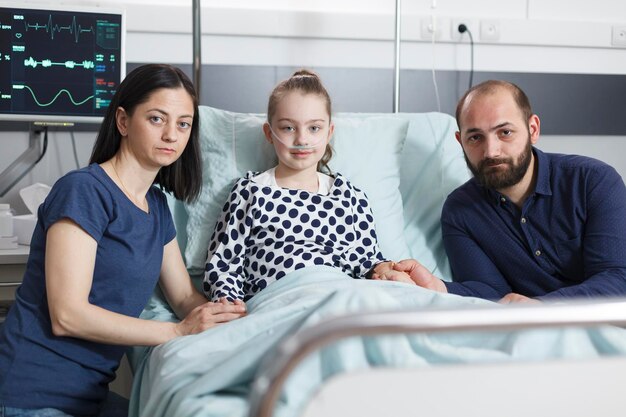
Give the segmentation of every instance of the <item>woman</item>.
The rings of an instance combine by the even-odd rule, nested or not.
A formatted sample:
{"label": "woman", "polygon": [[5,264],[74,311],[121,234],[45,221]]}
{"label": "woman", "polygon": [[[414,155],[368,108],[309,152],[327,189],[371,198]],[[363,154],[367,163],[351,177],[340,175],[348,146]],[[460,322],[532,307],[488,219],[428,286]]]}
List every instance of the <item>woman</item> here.
{"label": "woman", "polygon": [[[33,416],[98,415],[102,411],[110,382],[127,345],[158,345],[179,336],[197,333],[246,314],[243,303],[211,303],[193,287],[177,245],[174,226],[163,192],[153,184],[183,200],[191,201],[198,195],[201,184],[201,170],[199,157],[197,100],[192,83],[179,69],[165,65],[144,65],[128,74],[113,98],[99,132],[88,167],[67,174],[57,182],[38,211],[38,221],[23,282],[0,335],[0,416]],[[181,323],[168,323],[137,319],[158,281]]]}

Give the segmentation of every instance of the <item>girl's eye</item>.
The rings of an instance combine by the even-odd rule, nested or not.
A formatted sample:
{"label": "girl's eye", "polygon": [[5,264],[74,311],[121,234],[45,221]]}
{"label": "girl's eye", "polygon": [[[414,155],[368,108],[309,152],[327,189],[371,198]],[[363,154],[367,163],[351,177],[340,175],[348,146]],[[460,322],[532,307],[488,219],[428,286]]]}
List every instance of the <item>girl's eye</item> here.
{"label": "girl's eye", "polygon": [[179,122],[179,127],[183,129],[187,129],[191,127],[191,124],[188,122],[182,121],[184,122]]}
{"label": "girl's eye", "polygon": [[161,123],[163,121],[162,117],[158,116],[150,116],[150,121],[154,123]]}
{"label": "girl's eye", "polygon": [[317,126],[311,126],[310,129],[312,132],[316,133],[320,131],[321,129],[321,127]]}

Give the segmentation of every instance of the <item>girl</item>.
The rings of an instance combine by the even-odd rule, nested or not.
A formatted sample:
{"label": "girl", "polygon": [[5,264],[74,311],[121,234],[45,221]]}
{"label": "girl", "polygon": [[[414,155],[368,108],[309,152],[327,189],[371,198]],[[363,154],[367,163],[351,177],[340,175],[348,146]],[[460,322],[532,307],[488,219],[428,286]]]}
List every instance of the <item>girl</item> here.
{"label": "girl", "polygon": [[[273,145],[278,157],[278,166],[262,173],[250,173],[237,181],[217,223],[209,247],[203,288],[211,300],[247,300],[270,284],[292,271],[311,265],[327,265],[339,268],[353,278],[365,278],[373,267],[384,259],[378,247],[372,213],[366,196],[338,173],[331,175],[327,165],[333,154],[329,144],[334,128],[331,118],[331,103],[329,95],[316,74],[302,69],[276,86],[269,99],[267,115],[268,119],[263,128],[266,139]],[[376,268],[378,273],[389,270],[390,263],[384,262]]]}
{"label": "girl", "polygon": [[[213,304],[195,290],[185,268],[175,237],[175,230],[164,194],[154,184],[184,200],[193,200],[199,191],[201,180],[198,138],[197,101],[193,85],[180,69],[164,65],[146,65],[133,70],[121,84],[113,98],[99,132],[88,167],[67,174],[57,182],[38,211],[38,222],[32,240],[25,276],[0,334],[0,416],[127,415],[127,404],[114,412],[105,406],[109,382],[113,379],[126,345],[156,345],[182,335],[192,334],[245,315],[245,307],[240,304]],[[176,315],[184,319],[178,324],[137,319],[158,281]]]}

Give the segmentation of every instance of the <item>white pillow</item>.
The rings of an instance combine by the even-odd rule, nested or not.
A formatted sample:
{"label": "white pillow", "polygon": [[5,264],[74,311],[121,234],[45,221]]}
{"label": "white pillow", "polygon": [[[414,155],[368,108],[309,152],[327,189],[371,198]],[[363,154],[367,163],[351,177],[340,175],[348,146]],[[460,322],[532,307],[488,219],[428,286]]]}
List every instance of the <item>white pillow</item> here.
{"label": "white pillow", "polygon": [[453,279],[443,244],[440,221],[442,208],[447,195],[470,178],[461,148],[453,135],[457,129],[455,120],[452,116],[442,113],[427,113],[399,114],[410,122],[401,158],[401,182],[400,187],[404,208],[404,235],[410,251],[410,256],[416,259],[436,275],[448,281]]}

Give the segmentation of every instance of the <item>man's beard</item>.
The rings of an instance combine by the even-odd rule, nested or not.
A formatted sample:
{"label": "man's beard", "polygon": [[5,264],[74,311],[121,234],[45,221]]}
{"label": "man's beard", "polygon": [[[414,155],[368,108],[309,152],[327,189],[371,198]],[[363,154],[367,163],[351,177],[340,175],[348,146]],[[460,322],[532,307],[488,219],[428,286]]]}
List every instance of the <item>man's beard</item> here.
{"label": "man's beard", "polygon": [[[464,156],[468,167],[478,182],[482,185],[487,188],[498,190],[505,189],[519,183],[526,173],[530,164],[532,152],[530,137],[524,150],[518,157],[515,163],[512,158],[487,158],[483,160],[475,167],[472,165],[464,151]],[[501,167],[494,169],[490,167],[497,164],[505,164],[509,167],[503,169]]]}

